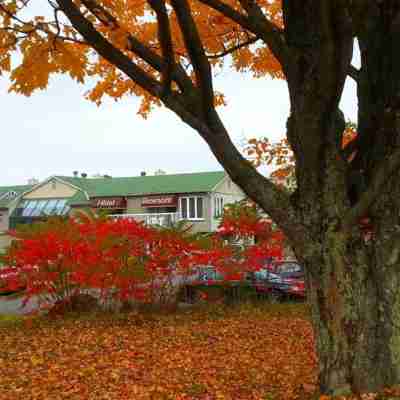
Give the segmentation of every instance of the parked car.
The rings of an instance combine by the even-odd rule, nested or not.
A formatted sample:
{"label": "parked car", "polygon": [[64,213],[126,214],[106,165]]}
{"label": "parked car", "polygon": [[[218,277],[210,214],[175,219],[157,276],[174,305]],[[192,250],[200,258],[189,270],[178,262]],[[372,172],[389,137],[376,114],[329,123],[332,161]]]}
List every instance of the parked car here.
{"label": "parked car", "polygon": [[271,271],[286,277],[303,277],[304,275],[304,270],[302,266],[296,261],[286,260],[275,260],[270,263],[269,266],[270,271]]}
{"label": "parked car", "polygon": [[234,277],[233,276],[229,277],[219,272],[215,266],[209,265],[202,266],[199,266],[194,274],[190,278],[183,287],[181,292],[185,302],[197,302],[205,292],[210,293],[214,293],[214,296],[221,297],[225,297],[227,300],[232,299],[236,299],[240,296],[240,292],[243,287],[249,287],[253,290],[249,281],[246,276],[241,274]]}
{"label": "parked car", "polygon": [[189,282],[193,285],[201,285],[210,286],[223,283],[234,285],[242,284],[247,282],[247,274],[238,274],[237,277],[225,277],[221,272],[217,271],[217,267],[210,265],[204,266],[199,266],[195,274],[191,276],[191,281]]}
{"label": "parked car", "polygon": [[0,295],[10,294],[24,290],[26,286],[22,279],[21,279],[19,271],[12,267],[2,267],[0,270]]}
{"label": "parked car", "polygon": [[253,284],[256,290],[259,295],[266,295],[278,301],[286,299],[305,299],[306,295],[305,290],[304,271],[301,265],[294,261],[275,261],[270,263],[267,267],[253,273],[252,278]]}

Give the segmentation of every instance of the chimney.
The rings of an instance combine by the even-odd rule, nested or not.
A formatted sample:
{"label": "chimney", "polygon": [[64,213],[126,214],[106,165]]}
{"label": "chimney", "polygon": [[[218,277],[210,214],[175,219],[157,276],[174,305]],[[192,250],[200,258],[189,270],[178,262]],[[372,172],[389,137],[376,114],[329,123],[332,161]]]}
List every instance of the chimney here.
{"label": "chimney", "polygon": [[81,177],[83,178],[87,178],[87,173],[81,173]]}
{"label": "chimney", "polygon": [[37,185],[39,182],[39,180],[35,178],[31,178],[29,179],[28,180],[28,185]]}
{"label": "chimney", "polygon": [[146,176],[146,172],[144,171],[143,170],[140,174],[140,176]]}
{"label": "chimney", "polygon": [[78,177],[79,172],[77,171],[73,171],[73,175],[74,177]]}

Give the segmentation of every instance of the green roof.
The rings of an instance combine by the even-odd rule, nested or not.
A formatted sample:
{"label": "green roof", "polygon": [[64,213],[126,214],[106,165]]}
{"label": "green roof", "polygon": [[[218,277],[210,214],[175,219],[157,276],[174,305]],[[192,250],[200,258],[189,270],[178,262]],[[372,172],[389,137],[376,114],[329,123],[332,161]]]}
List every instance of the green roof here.
{"label": "green roof", "polygon": [[[81,189],[87,193],[90,198],[99,197],[128,196],[134,196],[156,194],[191,193],[210,192],[225,176],[225,171],[215,171],[211,172],[191,173],[167,175],[106,178],[85,178],[58,176],[57,178],[69,183]],[[77,204],[81,201],[87,202],[83,195],[81,199],[75,197],[71,200],[71,204]]]}
{"label": "green roof", "polygon": [[[8,208],[11,203],[20,195],[25,192],[29,190],[34,186],[31,185],[20,185],[16,186],[0,186],[0,208]],[[8,193],[13,193],[11,192],[16,192],[16,196],[10,197],[4,196]]]}
{"label": "green roof", "polygon": [[77,191],[72,197],[68,199],[67,204],[69,206],[83,206],[88,205],[91,203],[90,202],[87,198],[84,192],[80,191]]}

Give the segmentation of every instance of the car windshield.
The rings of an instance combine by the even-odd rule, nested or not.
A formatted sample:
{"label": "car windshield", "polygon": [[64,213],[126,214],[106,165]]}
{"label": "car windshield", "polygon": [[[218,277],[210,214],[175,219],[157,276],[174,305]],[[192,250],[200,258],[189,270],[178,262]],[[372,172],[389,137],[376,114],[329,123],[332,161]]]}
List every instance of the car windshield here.
{"label": "car windshield", "polygon": [[292,262],[287,262],[279,264],[278,264],[275,271],[280,274],[300,273],[302,272],[302,268],[301,267],[298,263]]}
{"label": "car windshield", "polygon": [[213,280],[222,280],[223,278],[222,274],[216,271],[215,268],[216,267],[204,267],[199,269],[199,279],[204,281]]}
{"label": "car windshield", "polygon": [[264,269],[257,270],[259,271],[254,272],[254,276],[256,280],[262,280],[267,279],[268,273],[268,271]]}
{"label": "car windshield", "polygon": [[281,276],[275,273],[269,272],[268,275],[268,280],[271,281],[275,281],[280,282],[282,280]]}

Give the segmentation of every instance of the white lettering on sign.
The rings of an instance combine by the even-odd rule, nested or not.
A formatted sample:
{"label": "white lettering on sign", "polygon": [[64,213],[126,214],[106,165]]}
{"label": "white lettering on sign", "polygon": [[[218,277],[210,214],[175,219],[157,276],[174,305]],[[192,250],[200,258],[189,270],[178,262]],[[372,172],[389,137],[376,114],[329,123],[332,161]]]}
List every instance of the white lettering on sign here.
{"label": "white lettering on sign", "polygon": [[95,208],[124,208],[126,204],[126,202],[124,198],[112,198],[110,199],[105,198],[101,199],[95,199],[93,202]]}
{"label": "white lettering on sign", "polygon": [[163,196],[161,197],[154,197],[144,198],[142,201],[142,206],[165,206],[169,205],[174,206],[177,204],[177,200],[176,196]]}

